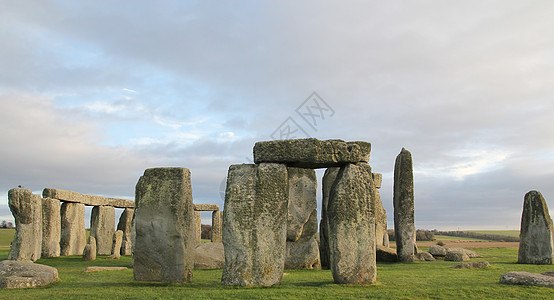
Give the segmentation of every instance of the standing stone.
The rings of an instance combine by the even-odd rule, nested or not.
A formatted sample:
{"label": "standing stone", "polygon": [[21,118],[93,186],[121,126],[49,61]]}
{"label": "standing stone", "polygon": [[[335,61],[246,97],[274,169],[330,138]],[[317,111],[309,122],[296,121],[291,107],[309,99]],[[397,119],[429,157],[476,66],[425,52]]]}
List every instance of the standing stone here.
{"label": "standing stone", "polygon": [[117,226],[117,230],[121,230],[123,232],[121,250],[121,255],[132,255],[132,242],[131,237],[132,223],[134,212],[134,208],[126,208],[121,215]]}
{"label": "standing stone", "polygon": [[61,219],[60,212],[61,205],[59,200],[50,198],[42,198],[42,257],[58,257],[60,253]]}
{"label": "standing stone", "polygon": [[107,258],[114,259],[120,259],[121,253],[122,239],[123,235],[123,231],[119,230],[118,230],[114,232],[112,246],[111,255]]}
{"label": "standing stone", "polygon": [[83,253],[83,260],[86,261],[92,261],[96,259],[96,251],[97,253],[96,244],[96,239],[93,237],[95,236],[89,236],[89,241],[87,245],[86,243]]}
{"label": "standing stone", "polygon": [[311,169],[289,167],[287,168],[289,193],[287,221],[287,241],[291,241],[293,242],[299,239],[302,234],[303,227],[307,222],[311,215],[313,210],[317,208],[316,194],[317,186],[317,180],[315,170]]}
{"label": "standing stone", "polygon": [[290,269],[297,269],[306,268],[310,269],[317,268],[321,266],[319,255],[319,251],[316,237],[317,233],[317,202],[316,198],[317,180],[314,169],[307,169],[287,167],[289,195],[288,204],[287,231],[287,240],[285,262],[285,268]]}
{"label": "standing stone", "polygon": [[115,229],[115,211],[114,207],[110,206],[94,206],[92,210],[91,217],[90,235],[96,237],[97,247],[97,255],[110,255],[112,247],[113,236]]}
{"label": "standing stone", "polygon": [[411,153],[403,148],[396,160],[394,174],[394,223],[395,235],[398,258],[399,262],[413,262],[416,244],[415,243],[414,191],[413,174],[413,170]]}
{"label": "standing stone", "polygon": [[61,227],[60,250],[60,256],[77,255],[82,255],[86,242],[86,232],[84,223],[85,205],[80,203],[63,202],[61,206]]}
{"label": "standing stone", "polygon": [[523,211],[521,220],[520,237],[520,242],[518,256],[518,263],[529,264],[552,264],[554,261],[554,243],[553,239],[554,229],[547,205],[541,193],[537,191],[530,191],[525,195]]}
{"label": "standing stone", "polygon": [[320,269],[321,267],[319,249],[317,239],[317,210],[314,209],[308,220],[303,227],[302,234],[298,240],[294,241],[287,241],[286,244],[285,269]]}
{"label": "standing stone", "polygon": [[8,203],[16,224],[16,230],[8,257],[9,260],[30,260],[35,261],[41,257],[42,241],[42,205],[40,195],[34,195],[30,189],[15,188],[8,191]]}
{"label": "standing stone", "polygon": [[323,269],[329,269],[330,267],[329,237],[328,236],[328,216],[327,211],[329,199],[330,192],[333,185],[337,177],[340,167],[332,167],[327,169],[326,168],[322,181],[322,209],[320,225],[320,245],[319,243],[321,265]]}
{"label": "standing stone", "polygon": [[375,219],[376,241],[377,245],[380,245],[385,247],[389,247],[389,244],[387,228],[387,218],[386,211],[383,206],[380,195],[379,190],[381,188],[382,178],[382,174],[378,173],[372,173],[373,180],[375,187],[374,191],[375,191],[374,199],[375,209]]}
{"label": "standing stone", "polygon": [[141,281],[155,281],[181,283],[192,281],[194,262],[194,250],[196,245],[194,227],[194,212],[192,195],[190,171],[185,168],[152,168],[146,170],[136,185],[135,208],[135,223],[136,237],[134,255],[134,279]]}
{"label": "standing stone", "polygon": [[358,164],[348,164],[341,167],[330,193],[327,209],[329,232],[330,266],[335,283],[344,284],[365,284],[375,282],[377,271],[376,264],[375,223],[372,203],[374,194],[374,189],[370,165],[362,163]]}
{"label": "standing stone", "polygon": [[221,243],[222,241],[222,217],[223,215],[221,211],[217,210],[218,211],[213,211],[212,216],[212,232],[211,241],[215,243]]}
{"label": "standing stone", "polygon": [[222,284],[247,286],[258,285],[268,286],[280,284],[282,278],[285,258],[287,228],[286,223],[288,204],[287,168],[283,164],[262,163],[258,165],[248,164],[230,166],[228,174],[223,223],[223,240],[225,255],[225,265],[222,277]]}
{"label": "standing stone", "polygon": [[201,212],[199,211],[194,211],[194,220],[195,236],[195,240],[196,246],[200,244],[201,244]]}

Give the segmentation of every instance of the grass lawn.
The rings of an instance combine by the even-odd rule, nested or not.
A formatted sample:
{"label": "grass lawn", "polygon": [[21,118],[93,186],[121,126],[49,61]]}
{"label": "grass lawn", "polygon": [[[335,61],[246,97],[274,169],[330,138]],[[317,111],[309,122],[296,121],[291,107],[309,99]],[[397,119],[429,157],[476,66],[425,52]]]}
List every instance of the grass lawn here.
{"label": "grass lawn", "polygon": [[[552,297],[552,288],[500,285],[498,282],[500,275],[509,271],[526,271],[539,273],[554,269],[552,265],[541,266],[516,264],[517,258],[517,248],[472,248],[486,257],[472,260],[486,260],[492,263],[491,268],[483,270],[456,270],[448,268],[456,263],[443,261],[429,262],[417,262],[409,264],[393,263],[378,263],[378,276],[377,283],[367,286],[350,286],[334,284],[330,270],[287,270],[281,285],[268,288],[245,288],[221,286],[220,281],[222,270],[195,270],[193,283],[183,285],[134,281],[132,269],[91,273],[82,273],[86,266],[129,266],[132,257],[125,256],[118,260],[109,260],[102,256],[91,262],[85,262],[78,256],[39,259],[37,263],[53,266],[59,270],[59,281],[47,287],[30,289],[1,290],[0,299],[34,299],[38,298],[75,299],[189,299],[219,299],[223,298],[246,299],[279,299],[286,298],[331,299],[367,298],[384,299],[453,299],[465,298],[482,299],[547,299]],[[0,261],[7,258],[9,248],[0,248]],[[9,232],[0,231],[0,235],[5,235]]]}

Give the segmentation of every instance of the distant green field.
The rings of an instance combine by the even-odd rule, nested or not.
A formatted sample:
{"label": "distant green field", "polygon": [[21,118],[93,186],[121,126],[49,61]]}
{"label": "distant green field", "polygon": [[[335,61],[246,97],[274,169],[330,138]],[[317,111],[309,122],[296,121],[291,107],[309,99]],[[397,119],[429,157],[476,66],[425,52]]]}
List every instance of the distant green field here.
{"label": "distant green field", "polygon": [[15,229],[6,229],[2,228],[1,230],[0,228],[0,247],[3,246],[9,246],[13,240],[14,232],[15,234]]}
{"label": "distant green field", "polygon": [[508,236],[513,237],[519,237],[519,230],[475,230],[477,231],[472,230],[469,232],[473,232],[485,234],[492,234]]}
{"label": "distant green field", "polygon": [[472,238],[460,237],[451,236],[439,235],[435,235],[435,239],[438,241],[439,240],[443,240],[462,241],[484,241],[481,239]]}

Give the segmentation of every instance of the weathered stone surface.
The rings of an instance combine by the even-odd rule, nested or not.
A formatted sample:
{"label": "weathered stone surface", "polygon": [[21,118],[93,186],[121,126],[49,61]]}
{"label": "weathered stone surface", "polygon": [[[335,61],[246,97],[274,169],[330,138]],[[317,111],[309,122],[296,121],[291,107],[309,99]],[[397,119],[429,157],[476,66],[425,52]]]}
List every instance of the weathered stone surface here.
{"label": "weathered stone surface", "polygon": [[554,276],[554,271],[549,271],[541,273],[543,275],[550,276]]}
{"label": "weathered stone surface", "polygon": [[115,211],[114,207],[106,206],[96,206],[92,208],[91,218],[90,235],[96,237],[97,247],[97,255],[109,255],[111,254],[114,231],[115,231]]}
{"label": "weathered stone surface", "polygon": [[126,267],[106,267],[94,266],[90,266],[86,268],[85,267],[84,273],[94,272],[111,271],[116,271],[129,269]]}
{"label": "weathered stone surface", "polygon": [[375,188],[380,189],[382,184],[382,174],[380,173],[372,173],[372,177],[374,182]]}
{"label": "weathered stone surface", "polygon": [[117,230],[121,230],[123,232],[121,250],[121,255],[132,255],[132,238],[131,240],[132,223],[134,212],[134,208],[126,208],[121,215],[117,226]]}
{"label": "weathered stone surface", "polygon": [[383,206],[380,195],[379,190],[375,188],[373,197],[374,201],[375,223],[375,234],[376,244],[388,247],[389,243],[387,227],[387,218],[386,211]]}
{"label": "weathered stone surface", "polygon": [[478,258],[483,257],[483,256],[474,251],[468,249],[456,247],[445,247],[445,250],[448,252],[462,252],[466,254],[469,258]]}
{"label": "weathered stone surface", "polygon": [[397,262],[398,258],[396,253],[396,249],[394,249],[384,246],[380,245],[376,245],[376,261],[381,262]]}
{"label": "weathered stone surface", "polygon": [[320,234],[320,241],[319,245],[321,265],[323,269],[330,269],[330,254],[328,236],[328,223],[327,210],[329,199],[330,192],[333,185],[337,177],[340,167],[333,167],[327,169],[324,174],[322,181],[322,208],[320,226],[319,232]]}
{"label": "weathered stone surface", "polygon": [[222,243],[222,220],[223,214],[221,211],[217,210],[218,211],[213,211],[212,216],[212,232],[211,241],[215,243]]}
{"label": "weathered stone surface", "polygon": [[282,163],[292,167],[309,168],[318,168],[342,166],[348,163],[368,162],[371,148],[371,144],[366,142],[349,142],[347,143],[342,140],[327,140],[323,141],[312,138],[306,139],[277,140],[257,142],[254,147],[254,163],[261,163],[265,162],[272,163]]}
{"label": "weathered stone surface", "polygon": [[60,256],[77,255],[82,255],[86,242],[86,232],[84,223],[85,205],[80,203],[63,202],[61,206],[61,227],[60,250]]}
{"label": "weathered stone surface", "polygon": [[41,257],[58,257],[60,254],[61,220],[60,212],[61,204],[59,200],[50,198],[42,198],[42,252]]}
{"label": "weathered stone surface", "polygon": [[370,165],[362,163],[358,164],[351,164],[341,167],[331,191],[327,208],[329,232],[330,266],[335,283],[352,284],[362,284],[371,283],[376,280],[376,263],[375,224],[372,200],[375,188],[373,184]]}
{"label": "weathered stone surface", "polygon": [[505,284],[518,285],[537,286],[550,287],[554,287],[554,277],[545,275],[526,272],[509,272],[504,274],[500,278],[500,283]]}
{"label": "weathered stone surface", "polygon": [[446,261],[467,261],[470,259],[468,255],[465,252],[461,251],[448,251],[444,259]]}
{"label": "weathered stone surface", "polygon": [[196,246],[200,244],[201,244],[201,220],[201,215],[200,211],[194,211],[194,222],[195,236],[195,240]]}
{"label": "weathered stone surface", "polygon": [[429,253],[431,254],[435,257],[442,257],[446,256],[447,252],[446,248],[439,245],[433,245],[429,246]]}
{"label": "weathered stone surface", "polygon": [[119,230],[116,230],[113,236],[113,240],[111,254],[108,258],[111,259],[119,259],[121,255],[121,247],[122,243],[123,231]]}
{"label": "weathered stone surface", "polygon": [[135,228],[136,232],[134,255],[134,279],[141,281],[154,281],[183,283],[192,281],[194,262],[194,250],[196,245],[194,227],[194,211],[192,195],[190,171],[185,168],[154,168],[145,170],[144,174],[139,180],[136,186]]}
{"label": "weathered stone surface", "polygon": [[195,250],[195,258],[194,269],[198,270],[203,269],[218,269],[223,268],[225,263],[224,250],[223,244],[219,242],[213,242],[209,243],[203,243],[197,246]]}
{"label": "weathered stone surface", "polygon": [[0,262],[0,288],[8,289],[34,287],[44,286],[56,281],[58,278],[58,272],[56,268],[44,265],[34,263],[30,261],[15,261],[5,260]]}
{"label": "weathered stone surface", "polygon": [[435,261],[435,259],[430,253],[426,252],[422,252],[414,255],[414,261]]}
{"label": "weathered stone surface", "polygon": [[394,221],[395,237],[399,262],[412,262],[415,252],[416,243],[415,239],[414,194],[412,157],[411,153],[403,148],[399,155],[396,158],[394,174]]}
{"label": "weathered stone surface", "polygon": [[96,259],[96,251],[97,253],[96,246],[96,238],[95,240],[94,236],[89,236],[89,240],[88,244],[86,244],[84,249],[83,252],[83,260],[86,261],[92,261]]}
{"label": "weathered stone surface", "polygon": [[30,260],[35,261],[41,257],[42,243],[42,203],[39,195],[34,195],[30,189],[15,188],[8,191],[8,203],[16,224],[16,230],[9,254],[7,259],[14,260]]}
{"label": "weathered stone surface", "polygon": [[490,267],[490,263],[486,261],[478,261],[474,262],[460,263],[453,266],[450,268],[457,269],[481,269]]}
{"label": "weathered stone surface", "polygon": [[258,285],[268,286],[280,284],[283,272],[286,246],[286,221],[288,206],[287,168],[281,164],[269,164],[263,163],[258,165],[234,165],[230,166],[227,178],[227,184],[223,223],[223,241],[225,252],[225,265],[222,277],[222,284],[247,286]]}
{"label": "weathered stone surface", "polygon": [[308,221],[312,213],[317,207],[316,195],[317,185],[317,179],[315,174],[315,170],[311,169],[288,167],[287,170],[288,176],[289,198],[289,202],[287,220],[287,241],[291,241],[293,242],[299,239],[302,234],[304,224]]}
{"label": "weathered stone surface", "polygon": [[197,211],[219,211],[220,208],[219,205],[215,204],[194,204],[194,210]]}
{"label": "weathered stone surface", "polygon": [[552,264],[554,261],[554,229],[547,205],[541,193],[537,191],[531,191],[525,194],[523,211],[521,220],[520,237],[520,242],[518,256],[518,263],[531,264]]}
{"label": "weathered stone surface", "polygon": [[58,199],[65,202],[81,203],[90,206],[111,206],[119,208],[133,208],[135,203],[131,200],[104,197],[100,196],[93,195],[81,194],[76,192],[52,188],[45,188],[43,191],[43,198],[51,198]]}
{"label": "weathered stone surface", "polygon": [[319,250],[319,246],[317,240],[317,210],[314,208],[308,220],[303,227],[302,234],[298,240],[294,241],[287,241],[286,248],[285,265],[285,269],[320,269],[321,267]]}

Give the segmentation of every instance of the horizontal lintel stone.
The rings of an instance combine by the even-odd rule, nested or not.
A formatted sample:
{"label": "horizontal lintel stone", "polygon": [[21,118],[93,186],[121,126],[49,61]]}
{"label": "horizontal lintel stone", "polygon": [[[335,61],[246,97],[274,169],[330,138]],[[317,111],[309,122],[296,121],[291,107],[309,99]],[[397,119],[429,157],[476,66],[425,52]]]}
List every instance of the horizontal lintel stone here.
{"label": "horizontal lintel stone", "polygon": [[371,147],[371,143],[361,141],[347,142],[338,139],[330,140],[320,140],[313,138],[301,139],[279,140],[257,142],[254,147],[253,151],[255,163],[282,163],[292,167],[311,168],[324,168],[341,166],[350,163],[369,162]]}
{"label": "horizontal lintel stone", "polygon": [[45,188],[43,191],[43,198],[51,198],[66,202],[81,203],[90,206],[111,206],[119,208],[134,208],[135,202],[131,200],[115,198],[111,198],[94,195],[82,194],[76,192],[52,188]]}
{"label": "horizontal lintel stone", "polygon": [[215,204],[194,204],[194,210],[197,211],[219,211],[220,209],[219,205]]}

